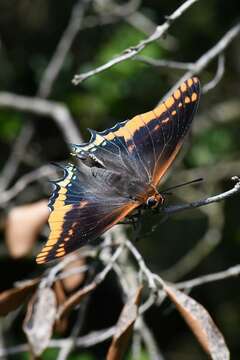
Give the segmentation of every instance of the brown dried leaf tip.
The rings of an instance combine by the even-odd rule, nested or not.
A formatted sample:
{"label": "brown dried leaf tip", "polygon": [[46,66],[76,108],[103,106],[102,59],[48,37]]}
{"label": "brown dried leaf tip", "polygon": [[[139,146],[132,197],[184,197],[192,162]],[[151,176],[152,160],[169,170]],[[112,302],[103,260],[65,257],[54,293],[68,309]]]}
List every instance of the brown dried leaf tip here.
{"label": "brown dried leaf tip", "polygon": [[164,289],[171,300],[175,305],[177,309],[180,313],[192,331],[195,335],[201,345],[208,355],[214,360],[230,360],[230,354],[226,344],[223,336],[213,321],[211,317],[205,308],[195,300],[189,296],[182,292],[172,287],[164,285]]}
{"label": "brown dried leaf tip", "polygon": [[57,316],[58,319],[63,317],[67,315],[74,307],[80,303],[83,298],[84,298],[97,287],[97,284],[93,282],[80,289],[68,298],[67,299],[65,302],[60,305]]}
{"label": "brown dried leaf tip", "polygon": [[124,306],[119,318],[118,322],[116,326],[116,331],[107,355],[107,360],[121,360],[124,354],[127,349],[129,341],[133,331],[134,324],[137,318],[138,314],[138,309],[140,304],[141,298],[142,288],[144,287],[140,286],[137,290],[135,294]]}
{"label": "brown dried leaf tip", "polygon": [[7,290],[0,293],[0,316],[4,316],[8,314],[10,312],[17,309],[35,290],[39,282],[39,279],[32,279],[34,280],[25,281],[24,284],[23,284],[18,287]]}

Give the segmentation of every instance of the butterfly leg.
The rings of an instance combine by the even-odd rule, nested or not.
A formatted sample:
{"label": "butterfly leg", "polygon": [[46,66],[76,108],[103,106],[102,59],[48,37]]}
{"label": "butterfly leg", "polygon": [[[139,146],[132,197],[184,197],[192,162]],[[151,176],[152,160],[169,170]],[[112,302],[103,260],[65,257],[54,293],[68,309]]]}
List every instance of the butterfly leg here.
{"label": "butterfly leg", "polygon": [[131,225],[135,226],[136,222],[137,224],[137,219],[136,219],[132,217],[133,218],[128,218],[118,223],[119,224],[127,225]]}
{"label": "butterfly leg", "polygon": [[137,242],[140,238],[140,233],[142,229],[142,224],[141,220],[142,212],[143,212],[141,208],[139,208],[134,216],[135,216],[134,223],[132,223],[133,227],[133,241]]}
{"label": "butterfly leg", "polygon": [[133,239],[134,241],[138,241],[139,240],[139,236],[142,226],[141,221],[140,221],[142,213],[142,209],[138,209],[134,214],[129,216],[123,221],[119,222],[119,224],[130,225],[132,225],[133,233]]}
{"label": "butterfly leg", "polygon": [[140,222],[138,218],[138,221],[134,224],[133,229],[133,241],[136,242],[140,240],[140,233],[142,229],[142,225],[141,220]]}

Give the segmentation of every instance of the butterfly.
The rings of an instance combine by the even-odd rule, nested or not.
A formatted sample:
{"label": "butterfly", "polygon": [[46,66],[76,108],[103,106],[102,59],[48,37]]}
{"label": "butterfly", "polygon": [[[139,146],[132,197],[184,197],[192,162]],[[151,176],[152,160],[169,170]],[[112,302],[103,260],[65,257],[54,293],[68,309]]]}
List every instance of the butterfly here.
{"label": "butterfly", "polygon": [[36,258],[37,263],[41,264],[63,256],[77,249],[100,236],[107,230],[130,215],[133,211],[142,207],[154,208],[162,205],[164,199],[157,189],[161,180],[182,146],[184,138],[189,129],[198,106],[200,94],[200,84],[198,78],[192,77],[185,81],[172,95],[151,111],[136,116],[131,119],[118,123],[113,127],[100,132],[90,130],[91,138],[89,142],[81,145],[72,145],[72,151],[77,163],[70,163],[63,168],[63,177],[55,182],[55,187],[49,201],[49,206],[52,211],[49,218],[50,234],[48,241]]}

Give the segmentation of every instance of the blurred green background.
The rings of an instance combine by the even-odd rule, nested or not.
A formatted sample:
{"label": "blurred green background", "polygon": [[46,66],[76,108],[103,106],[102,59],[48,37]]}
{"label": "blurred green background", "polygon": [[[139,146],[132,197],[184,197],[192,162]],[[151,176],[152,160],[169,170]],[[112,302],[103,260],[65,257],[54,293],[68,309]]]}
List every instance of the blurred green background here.
{"label": "blurred green background", "polygon": [[[183,71],[165,68],[155,68],[134,60],[127,61],[87,80],[79,86],[73,86],[71,80],[75,74],[83,72],[102,64],[129,46],[133,45],[147,36],[123,18],[111,24],[86,28],[78,33],[50,95],[50,99],[65,103],[68,107],[86,142],[89,138],[86,128],[93,128],[100,131],[136,114],[150,110],[182,75]],[[239,36],[226,50],[225,73],[219,84],[202,98],[193,134],[185,149],[184,156],[172,170],[166,186],[195,175],[204,177],[204,184],[197,187],[197,191],[187,188],[177,192],[170,202],[190,201],[202,196],[224,191],[232,186],[229,178],[233,175],[240,175],[240,42]],[[35,96],[42,75],[68,22],[75,1],[37,0],[0,0],[0,90],[29,96]],[[172,25],[164,41],[155,43],[146,48],[141,54],[154,58],[193,62],[217,42],[240,18],[240,3],[236,0],[199,1]],[[34,123],[34,135],[27,149],[28,156],[20,167],[10,186],[23,174],[45,163],[67,160],[68,150],[61,133],[52,119],[0,108],[0,167],[5,165],[15,140],[26,123]],[[173,273],[165,272],[198,243],[208,228],[208,217],[213,215],[196,210],[173,217],[159,227],[154,234],[141,240],[137,245],[151,269],[173,277]],[[239,331],[240,327],[240,301],[239,278],[206,285],[192,291],[192,295],[209,310],[224,335],[232,353],[232,359],[240,359]],[[204,355],[179,315],[166,303],[160,308],[154,307],[146,313],[146,319],[167,359],[205,359]],[[177,280],[186,279],[221,270],[239,263],[240,250],[239,195],[225,201],[213,216],[223,216],[221,242],[200,263]],[[109,277],[104,285],[98,289],[90,303],[83,332],[113,324],[121,308],[113,277]],[[16,260],[10,257],[4,244],[4,229],[2,229],[0,263],[1,275],[0,290],[8,289],[16,281],[41,272],[31,257]],[[156,24],[161,24],[167,15],[179,6],[179,1],[157,1],[143,0],[138,10]],[[40,184],[35,191],[24,191],[7,206],[1,210],[4,215],[13,205],[33,202],[48,195],[48,186]],[[21,316],[7,330],[13,345],[25,341],[21,331]],[[72,354],[69,360],[102,358],[106,347],[98,346],[86,355]],[[203,84],[209,81],[216,75],[217,58],[199,76]],[[52,351],[48,350],[42,359],[56,358]],[[87,16],[94,13],[92,8]],[[143,354],[142,359],[149,358]]]}

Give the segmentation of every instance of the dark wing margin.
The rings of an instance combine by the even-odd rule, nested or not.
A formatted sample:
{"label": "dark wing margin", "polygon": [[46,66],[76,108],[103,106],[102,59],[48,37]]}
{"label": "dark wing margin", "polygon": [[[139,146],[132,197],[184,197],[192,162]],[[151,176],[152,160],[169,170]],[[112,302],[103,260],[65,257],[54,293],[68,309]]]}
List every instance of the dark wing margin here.
{"label": "dark wing margin", "polygon": [[181,147],[184,139],[190,128],[193,119],[198,107],[201,92],[199,79],[194,77],[185,81],[168,99],[155,109],[153,110],[156,115],[156,120],[150,121],[149,128],[152,136],[157,157],[153,173],[153,183],[156,187],[165,173],[175,158]]}
{"label": "dark wing margin", "polygon": [[95,192],[90,190],[83,179],[81,179],[81,174],[75,166],[70,164],[64,170],[64,177],[55,183],[55,189],[49,201],[49,206],[52,211],[49,218],[50,231],[50,235],[46,244],[36,258],[36,263],[41,264],[59,258],[73,251],[95,239],[122,219],[139,204],[128,202],[122,198],[118,197],[114,194],[108,194],[108,187],[105,180],[103,183],[106,190],[105,194],[99,183],[100,190]]}

